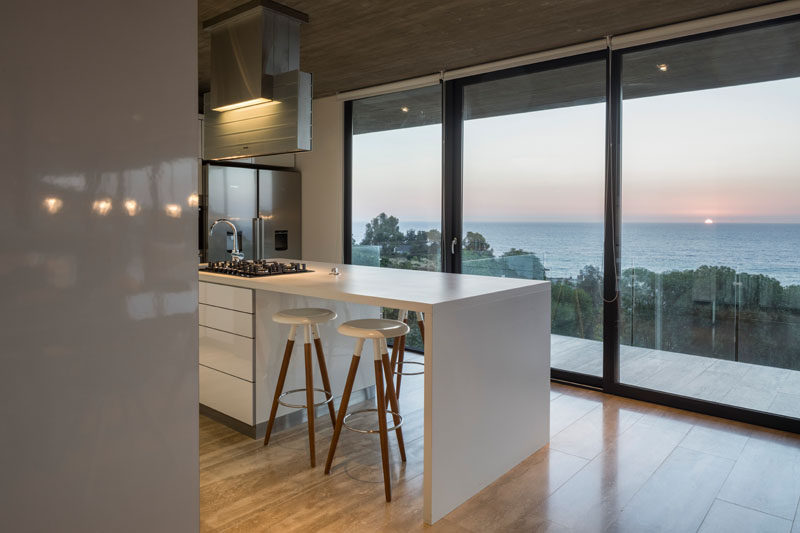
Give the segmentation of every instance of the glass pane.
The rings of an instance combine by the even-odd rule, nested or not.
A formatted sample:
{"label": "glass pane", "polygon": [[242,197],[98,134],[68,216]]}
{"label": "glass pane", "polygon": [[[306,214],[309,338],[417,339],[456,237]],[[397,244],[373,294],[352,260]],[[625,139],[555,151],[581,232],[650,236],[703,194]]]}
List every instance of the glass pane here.
{"label": "glass pane", "polygon": [[623,105],[621,329],[620,381],[642,387],[794,417],[800,416],[800,152],[800,24],[794,22],[628,53],[623,56]]}
{"label": "glass pane", "polygon": [[[352,174],[352,264],[434,271],[441,270],[441,88],[434,86],[359,100],[353,103]],[[419,350],[423,348],[413,312],[411,320],[412,331],[407,340],[407,347]],[[396,310],[387,310],[387,316],[395,317]]]}
{"label": "glass pane", "polygon": [[464,228],[462,252],[462,273],[531,279],[546,279],[552,281],[552,367],[593,375],[602,375],[602,287],[605,121],[605,61],[587,63],[466,86],[464,90],[463,178]]}

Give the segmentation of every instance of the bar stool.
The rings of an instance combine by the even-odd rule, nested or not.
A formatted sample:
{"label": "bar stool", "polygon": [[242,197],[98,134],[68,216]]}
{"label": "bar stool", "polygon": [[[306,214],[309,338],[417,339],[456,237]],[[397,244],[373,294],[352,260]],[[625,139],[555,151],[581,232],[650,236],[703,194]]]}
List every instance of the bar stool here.
{"label": "bar stool", "polygon": [[[388,432],[394,430],[396,434],[401,458],[404,463],[406,459],[401,427],[402,421],[393,384],[386,339],[400,337],[409,333],[409,326],[400,321],[384,319],[361,319],[346,322],[337,327],[340,334],[357,338],[356,345],[345,385],[326,464],[325,473],[329,475],[342,427],[361,433],[379,433],[386,501],[391,502],[391,488],[388,451]],[[359,410],[348,414],[347,409],[362,351],[366,339],[371,339],[373,344],[377,408]],[[347,424],[347,419],[353,414],[363,412],[378,412],[379,430],[358,429]],[[393,428],[387,428],[385,399],[384,394],[384,376],[386,383],[386,392],[392,410],[388,410],[392,415],[394,424]]]}
{"label": "bar stool", "polygon": [[[333,397],[318,328],[318,324],[330,321],[337,317],[336,313],[328,309],[310,308],[299,308],[279,311],[273,315],[273,321],[280,324],[287,324],[291,326],[274,395],[264,442],[264,447],[268,444],[279,404],[292,408],[307,408],[310,459],[311,467],[315,467],[315,455],[314,408],[323,404],[327,404],[332,423],[336,422],[335,410],[332,403]],[[304,334],[305,376],[305,388],[283,391],[288,368],[295,340],[297,326],[302,326]],[[311,340],[312,336],[314,343],[324,389],[314,388],[313,384],[311,350]],[[306,397],[306,404],[292,404],[283,400],[286,395],[305,391]],[[314,391],[325,394],[325,401],[314,403]]]}
{"label": "bar stool", "polygon": [[[393,345],[391,360],[391,365],[392,371],[395,376],[395,393],[399,400],[401,382],[402,376],[422,375],[424,372],[424,362],[412,361],[405,362],[404,360],[406,341],[406,335],[402,335]],[[422,312],[417,312],[417,322],[423,344],[425,339],[424,324],[424,316]],[[398,311],[398,320],[408,325],[408,310],[402,309]],[[421,366],[423,370],[417,371],[404,371],[404,365],[414,365]]]}

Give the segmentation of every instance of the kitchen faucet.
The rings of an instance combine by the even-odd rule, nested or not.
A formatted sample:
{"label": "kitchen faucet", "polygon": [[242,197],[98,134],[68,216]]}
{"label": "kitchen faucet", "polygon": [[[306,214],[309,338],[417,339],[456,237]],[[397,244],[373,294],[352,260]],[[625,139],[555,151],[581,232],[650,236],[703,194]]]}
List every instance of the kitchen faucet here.
{"label": "kitchen faucet", "polygon": [[216,225],[222,222],[228,224],[232,228],[233,232],[233,247],[231,255],[233,262],[237,262],[244,259],[244,254],[239,251],[238,246],[238,232],[236,227],[230,220],[223,218],[214,221],[209,230],[209,237],[211,236]]}

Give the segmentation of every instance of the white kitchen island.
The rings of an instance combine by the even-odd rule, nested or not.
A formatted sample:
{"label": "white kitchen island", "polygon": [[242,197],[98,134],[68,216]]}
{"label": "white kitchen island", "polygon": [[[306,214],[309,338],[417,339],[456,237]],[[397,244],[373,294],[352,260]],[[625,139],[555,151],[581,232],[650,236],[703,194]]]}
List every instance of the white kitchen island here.
{"label": "white kitchen island", "polygon": [[[550,320],[550,286],[549,282],[309,262],[307,267],[315,272],[258,278],[245,278],[201,272],[199,276],[202,282],[345,303],[419,311],[425,314],[424,438],[424,473],[423,516],[426,523],[434,523],[548,442],[549,432]],[[341,272],[337,277],[328,273],[335,265]],[[343,383],[333,383],[334,393],[342,387]],[[272,317],[260,316],[257,321],[262,323]],[[276,340],[280,348],[285,338]]]}

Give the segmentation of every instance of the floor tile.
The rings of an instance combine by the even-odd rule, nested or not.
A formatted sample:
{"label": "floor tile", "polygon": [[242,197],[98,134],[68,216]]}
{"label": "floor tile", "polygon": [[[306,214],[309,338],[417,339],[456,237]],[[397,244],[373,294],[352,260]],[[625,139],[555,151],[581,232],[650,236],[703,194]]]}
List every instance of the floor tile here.
{"label": "floor tile", "polygon": [[769,514],[791,520],[794,518],[800,496],[800,448],[778,441],[754,436],[749,439],[728,478],[718,495],[720,499]]}
{"label": "floor tile", "polygon": [[550,496],[537,511],[553,521],[582,531],[603,531],[615,521],[621,509],[669,455],[688,431],[689,425],[685,428],[666,422],[658,423],[654,420],[643,424],[641,418],[621,435],[616,444],[596,457]]}
{"label": "floor tile", "polygon": [[552,437],[550,448],[588,459],[592,459],[604,450],[614,444],[622,433],[642,416],[641,412],[626,406],[626,402],[609,400],[600,408],[591,410],[585,415]]}
{"label": "floor tile", "polygon": [[777,533],[788,533],[793,525],[791,521],[780,518],[716,499],[698,532],[699,533],[727,533],[738,532]]}
{"label": "floor tile", "polygon": [[[544,515],[538,514],[535,510],[536,506],[587,464],[587,460],[554,450],[545,448],[524,461],[508,473],[445,517],[450,521],[471,531],[528,531],[542,528],[548,520]],[[524,493],[524,498],[515,497]]]}
{"label": "floor tile", "polygon": [[678,447],[664,462],[623,509],[618,521],[611,529],[615,531],[646,532],[671,532],[696,531],[703,521],[719,490],[734,465],[734,461],[696,451]]}
{"label": "floor tile", "polygon": [[744,447],[748,439],[747,435],[737,433],[729,430],[717,429],[695,425],[681,442],[680,446],[686,448],[734,460],[738,458]]}
{"label": "floor tile", "polygon": [[779,387],[777,392],[800,395],[800,371],[787,371],[787,375],[785,379]]}
{"label": "floor tile", "polygon": [[781,392],[777,392],[768,410],[769,412],[782,415],[796,418],[800,418],[800,390],[797,394],[790,394]]}
{"label": "floor tile", "polygon": [[721,403],[763,411],[768,411],[776,395],[775,389],[767,389],[752,387],[741,383],[737,386],[732,388],[730,392],[721,399]]}
{"label": "floor tile", "polygon": [[602,403],[597,400],[585,398],[586,397],[570,394],[563,394],[551,402],[550,436],[552,436],[556,434],[573,423],[593,409],[598,409]]}

